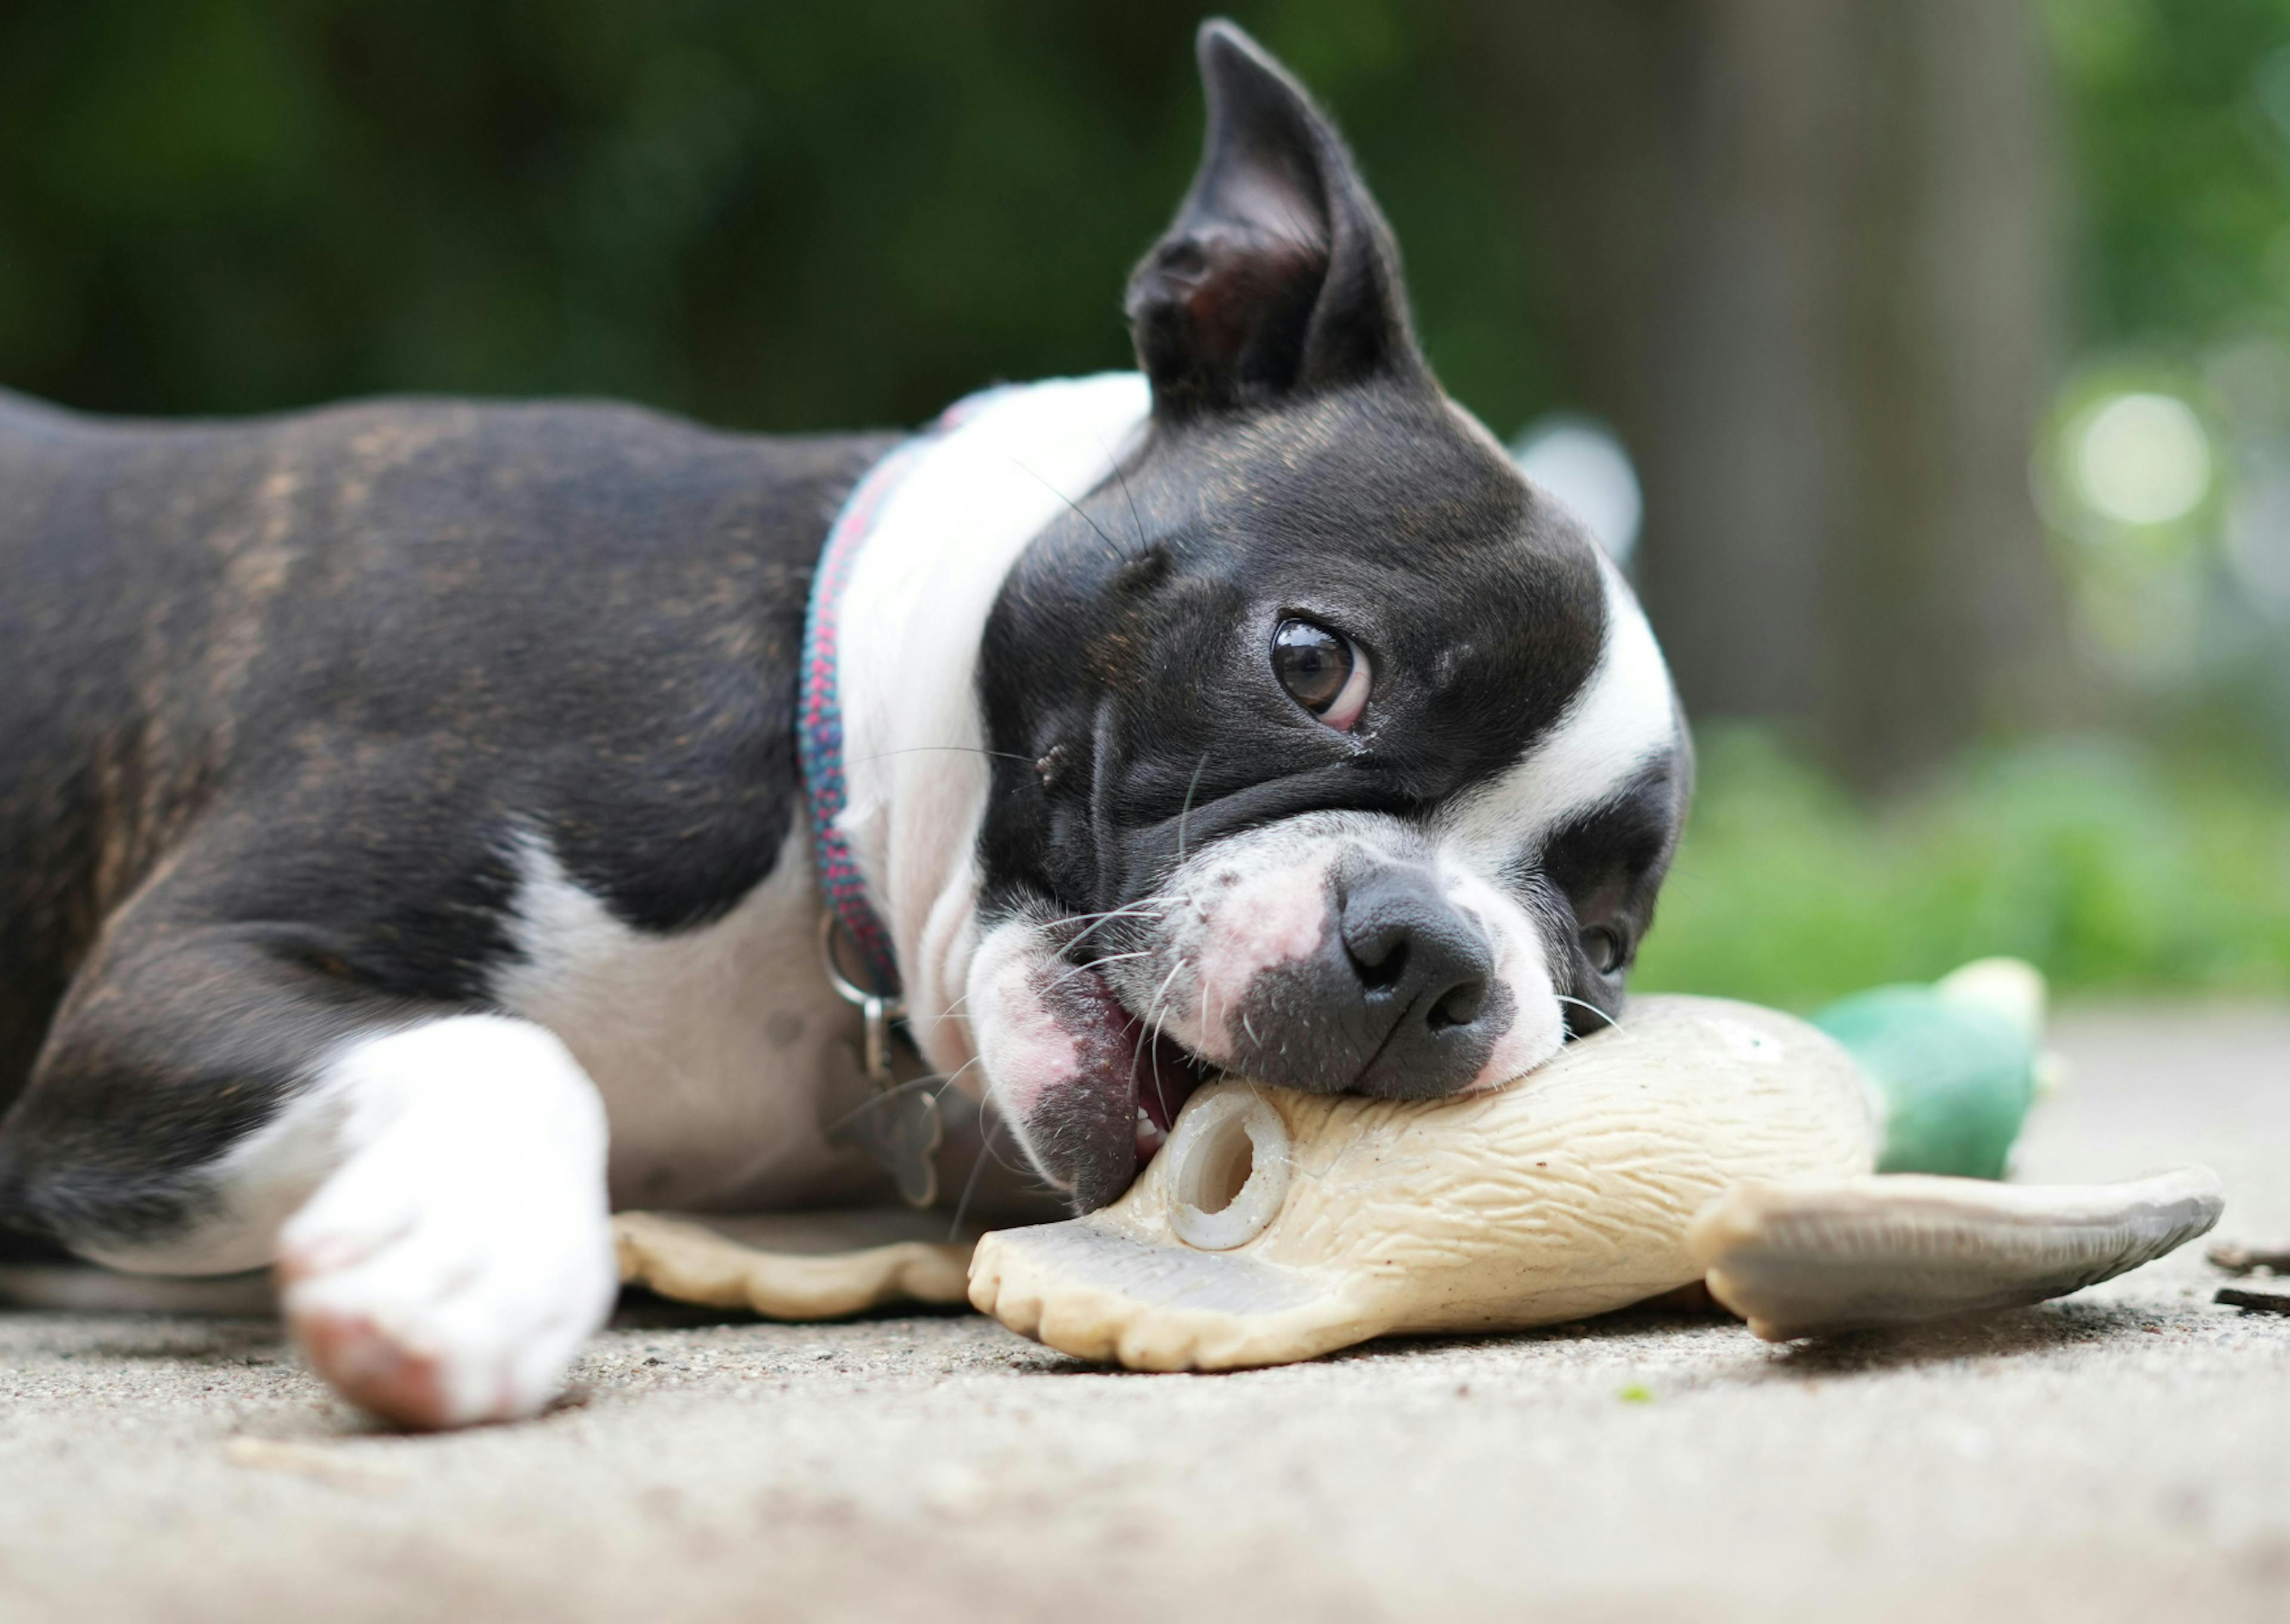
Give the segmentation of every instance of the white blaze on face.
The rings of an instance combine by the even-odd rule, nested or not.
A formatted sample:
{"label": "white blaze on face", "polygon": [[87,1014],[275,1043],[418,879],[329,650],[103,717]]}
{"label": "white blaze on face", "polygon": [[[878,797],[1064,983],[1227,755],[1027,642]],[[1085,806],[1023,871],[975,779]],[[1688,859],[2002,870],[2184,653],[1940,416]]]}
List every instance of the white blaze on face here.
{"label": "white blaze on face", "polygon": [[1600,658],[1581,691],[1551,729],[1529,747],[1516,764],[1485,787],[1463,797],[1438,820],[1439,844],[1480,874],[1499,876],[1537,856],[1549,834],[1620,795],[1641,772],[1675,749],[1679,739],[1678,710],[1667,668],[1643,611],[1618,570],[1599,554],[1606,624]]}

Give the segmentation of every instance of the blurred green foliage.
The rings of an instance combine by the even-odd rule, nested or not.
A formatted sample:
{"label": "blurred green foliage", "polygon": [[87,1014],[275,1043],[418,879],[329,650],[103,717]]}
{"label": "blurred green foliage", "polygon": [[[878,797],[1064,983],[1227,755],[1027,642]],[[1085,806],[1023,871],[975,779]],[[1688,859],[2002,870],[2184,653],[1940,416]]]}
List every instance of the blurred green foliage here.
{"label": "blurred green foliage", "polygon": [[2030,959],[2064,992],[2145,988],[2278,995],[2290,986],[2290,807],[2279,792],[2204,758],[2174,761],[2115,740],[2057,740],[1982,753],[1920,795],[1879,809],[1860,804],[1760,732],[1704,732],[1697,804],[1633,985],[1720,994],[1800,1008],[1883,981],[1930,980],[1974,958],[2004,953]]}
{"label": "blurred green foliage", "polygon": [[[831,8],[749,0],[11,0],[0,8],[0,383],[94,409],[173,412],[267,409],[381,390],[613,394],[758,428],[917,420],[987,379],[1085,371],[1125,360],[1118,295],[1128,268],[1172,209],[1197,150],[1199,107],[1188,45],[1197,0],[1078,6],[1058,0],[850,0]],[[2045,0],[2078,216],[2078,323],[2083,340],[2174,342],[2283,309],[2290,268],[2290,4],[2286,0]],[[1227,8],[1285,57],[1339,113],[1405,243],[1426,340],[1449,387],[1503,433],[1557,401],[1526,251],[1533,237],[1501,164],[1457,4],[1386,0],[1235,0]]]}
{"label": "blurred green foliage", "polygon": [[2047,0],[2042,10],[2063,116],[2077,228],[2078,335],[2086,344],[2143,344],[2174,353],[2254,324],[2290,328],[2290,0]]}
{"label": "blurred green foliage", "polygon": [[[2006,746],[1976,755],[1917,796],[1884,806],[1860,803],[1767,732],[1705,732],[1694,815],[1633,984],[1731,995],[1801,1008],[1882,981],[1932,979],[1974,957],[2006,952],[2031,959],[2068,995],[2137,988],[2278,996],[2290,989],[2290,810],[2278,770],[2230,713],[2180,711],[2143,718],[2157,747],[2120,735]],[[2070,333],[2086,392],[2121,371],[2132,387],[2200,375],[2215,346],[2290,335],[2290,0],[2047,0],[2042,8],[2062,116],[2074,243]],[[2108,561],[2078,545],[2070,571]]]}
{"label": "blurred green foliage", "polygon": [[[2061,108],[2072,205],[2075,351],[2049,420],[2038,427],[2038,490],[2060,544],[2054,559],[2075,603],[2085,652],[2108,678],[2111,720],[2182,751],[2199,739],[2219,762],[2246,761],[2279,784],[2290,772],[2290,0],[2046,0],[2042,7]],[[2120,524],[2078,506],[2066,468],[2085,410],[2122,391],[2154,391],[2182,400],[2202,419],[2214,468],[2206,497],[2182,518],[2146,525]]]}
{"label": "blurred green foliage", "polygon": [[[918,421],[984,382],[1127,364],[1120,300],[1128,270],[1172,212],[1197,156],[1201,116],[1189,44],[1199,6],[1157,0],[1099,7],[1051,0],[852,0],[829,7],[729,0],[12,0],[0,9],[0,383],[92,409],[172,412],[268,409],[374,391],[613,395],[736,426],[787,429]],[[1245,0],[1230,7],[1338,107],[1406,242],[1427,341],[1452,387],[1507,433],[1547,396],[1512,210],[1461,97],[1448,8],[1381,0]]]}

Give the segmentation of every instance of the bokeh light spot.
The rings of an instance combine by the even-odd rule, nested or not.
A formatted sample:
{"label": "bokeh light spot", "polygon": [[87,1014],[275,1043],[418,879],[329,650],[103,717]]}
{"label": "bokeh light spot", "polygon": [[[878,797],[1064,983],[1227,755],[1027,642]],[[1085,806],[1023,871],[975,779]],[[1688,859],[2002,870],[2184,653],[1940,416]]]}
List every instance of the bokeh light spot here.
{"label": "bokeh light spot", "polygon": [[1548,417],[1528,426],[1511,444],[1513,458],[1528,478],[1549,492],[1578,517],[1618,564],[1626,564],[1635,552],[1643,517],[1643,494],[1631,458],[1618,438],[1601,425],[1578,417]]}
{"label": "bokeh light spot", "polygon": [[2197,415],[2182,400],[2163,394],[2129,393],[2109,398],[2083,415],[2071,433],[2070,451],[2078,495],[2094,512],[2123,524],[2141,525],[2166,524],[2190,513],[2201,502],[2211,484],[2213,467],[2209,441]]}

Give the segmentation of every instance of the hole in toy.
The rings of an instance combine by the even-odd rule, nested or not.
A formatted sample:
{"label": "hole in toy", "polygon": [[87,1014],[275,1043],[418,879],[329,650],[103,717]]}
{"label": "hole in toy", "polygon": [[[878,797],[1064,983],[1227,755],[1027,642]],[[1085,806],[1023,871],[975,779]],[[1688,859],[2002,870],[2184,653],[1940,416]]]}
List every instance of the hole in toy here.
{"label": "hole in toy", "polygon": [[1205,1148],[1197,1157],[1191,1204],[1203,1212],[1212,1214],[1227,1211],[1244,1188],[1253,1170],[1253,1147],[1242,1121],[1229,1118],[1212,1146]]}
{"label": "hole in toy", "polygon": [[1237,1087],[1198,1098],[1183,1114],[1166,1151],[1172,1221],[1179,1238],[1197,1248],[1223,1251],[1252,1241],[1268,1227],[1285,1199],[1291,1141],[1278,1113],[1252,1092]]}

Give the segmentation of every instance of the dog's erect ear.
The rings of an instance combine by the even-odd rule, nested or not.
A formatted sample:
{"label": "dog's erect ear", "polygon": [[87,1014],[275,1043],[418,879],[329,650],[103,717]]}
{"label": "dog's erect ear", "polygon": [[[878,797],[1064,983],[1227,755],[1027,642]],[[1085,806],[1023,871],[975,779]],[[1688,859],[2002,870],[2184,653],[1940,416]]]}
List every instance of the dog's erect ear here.
{"label": "dog's erect ear", "polygon": [[1413,340],[1394,239],[1334,129],[1296,81],[1237,26],[1214,19],[1198,31],[1197,53],[1208,103],[1203,162],[1172,226],[1133,275],[1125,301],[1139,361],[1152,380],[1157,410],[1176,415],[1245,405],[1389,372],[1419,372],[1423,365]]}

